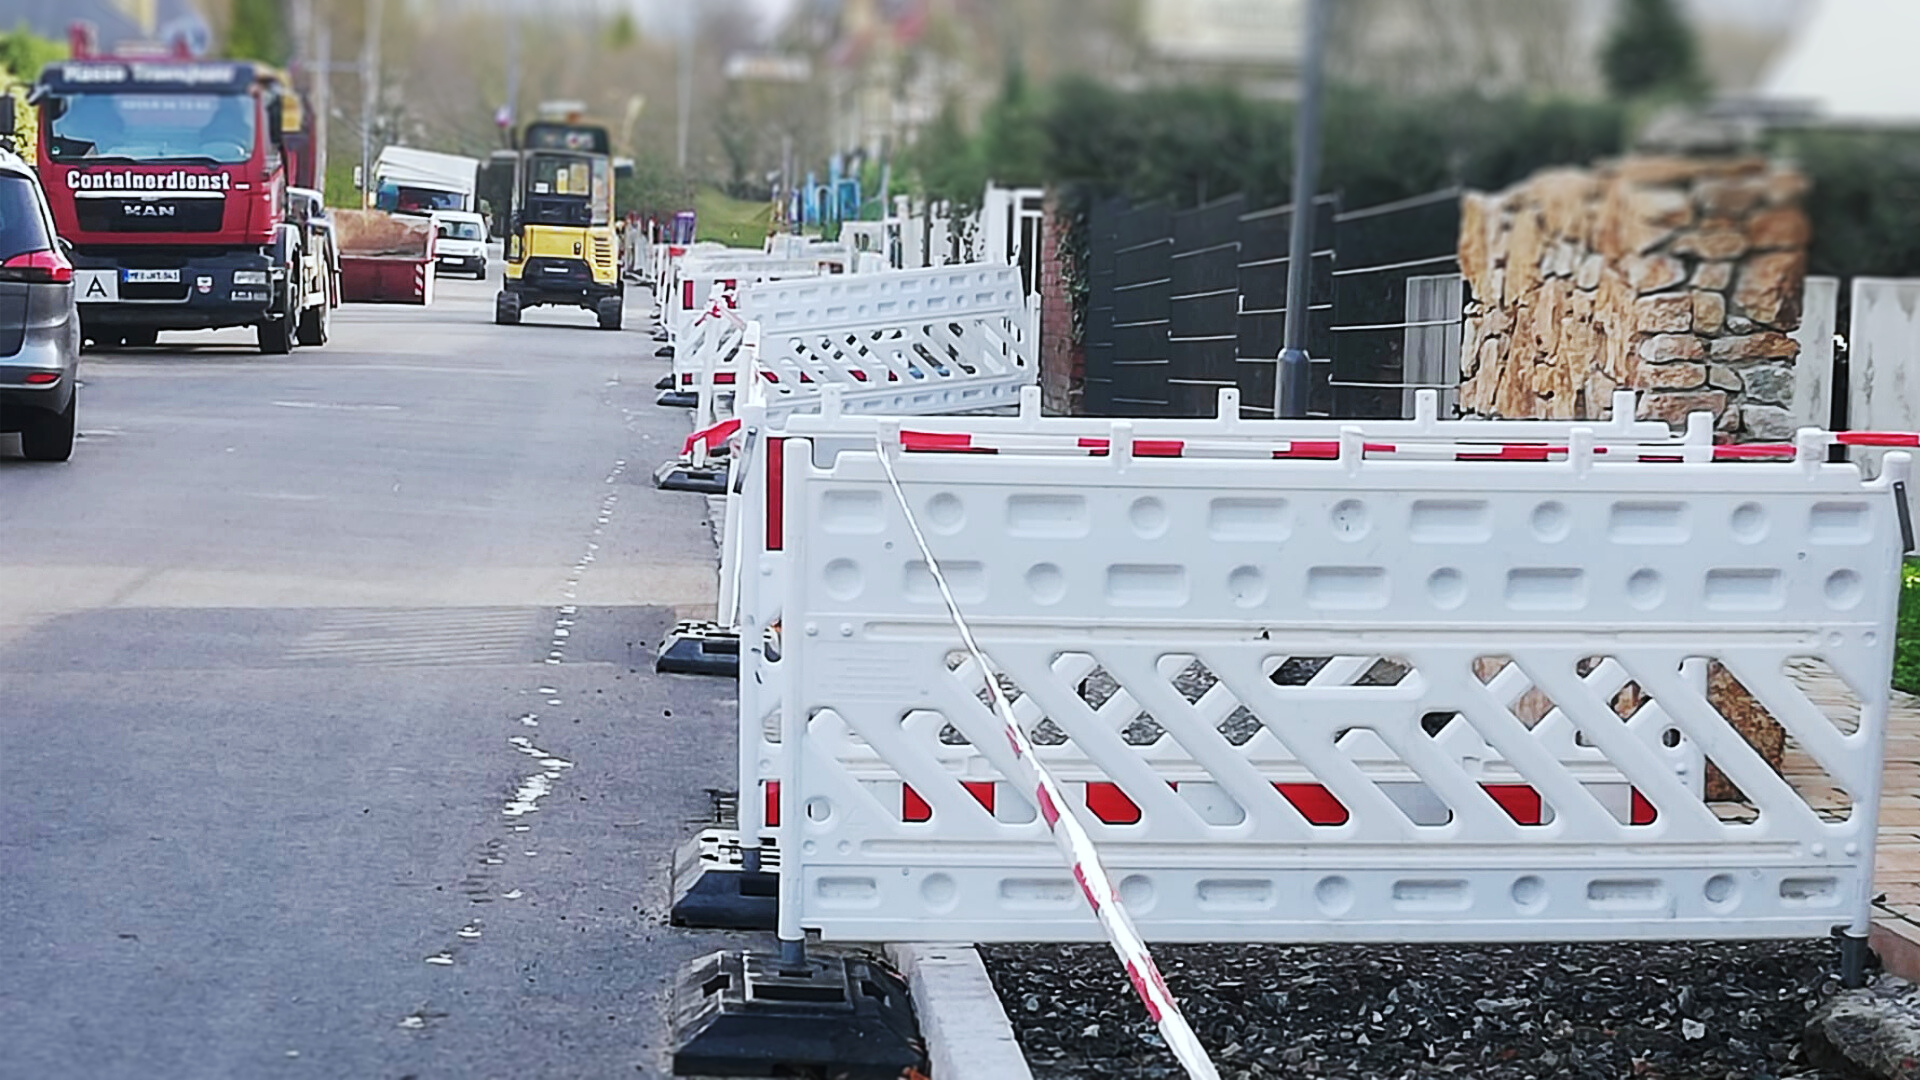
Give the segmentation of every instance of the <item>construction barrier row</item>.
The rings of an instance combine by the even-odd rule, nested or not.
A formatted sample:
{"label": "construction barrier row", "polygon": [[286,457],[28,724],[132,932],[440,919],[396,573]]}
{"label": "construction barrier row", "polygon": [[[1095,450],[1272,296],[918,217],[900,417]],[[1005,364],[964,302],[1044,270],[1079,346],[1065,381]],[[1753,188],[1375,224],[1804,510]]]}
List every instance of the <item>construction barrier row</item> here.
{"label": "construction barrier row", "polygon": [[[1401,940],[1773,937],[1865,932],[1902,527],[1893,492],[1908,464],[1897,454],[1875,480],[1825,460],[1830,437],[1809,431],[1782,461],[1725,460],[1700,422],[1678,439],[1657,425],[1440,422],[1354,424],[1240,421],[1233,401],[1220,420],[1102,422],[1022,416],[900,422],[847,415],[830,396],[825,413],[772,423],[751,407],[740,424],[741,493],[728,513],[727,558],[739,577],[742,843],[770,828],[781,848],[780,932],[862,940],[1073,940],[1099,936],[1028,795],[1015,787],[978,665],[964,655],[910,531],[921,528],[1005,693],[1099,849],[1130,912],[1149,937],[1173,940]],[[1707,665],[1726,670],[1782,727],[1822,780],[1783,780],[1708,701]],[[1857,717],[1827,717],[1793,681],[1805,665],[1825,665],[1859,693]],[[1710,767],[1739,789],[1738,800],[1705,797]],[[894,497],[880,455],[896,470],[905,505]]]}

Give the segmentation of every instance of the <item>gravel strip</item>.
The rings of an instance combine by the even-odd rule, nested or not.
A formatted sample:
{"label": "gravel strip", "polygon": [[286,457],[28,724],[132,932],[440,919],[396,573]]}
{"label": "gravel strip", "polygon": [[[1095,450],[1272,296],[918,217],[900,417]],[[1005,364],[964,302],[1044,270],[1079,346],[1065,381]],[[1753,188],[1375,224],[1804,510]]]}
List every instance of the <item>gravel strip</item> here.
{"label": "gravel strip", "polygon": [[[1856,1080],[1861,1074],[1814,1066],[1803,1038],[1811,1012],[1837,988],[1837,950],[1827,941],[1437,946],[1159,945],[1153,950],[1164,974],[1226,1079],[1305,1076],[1381,1080],[1436,1077],[1697,1080]],[[1037,1080],[1122,1080],[1182,1077],[1107,947],[1085,945],[982,945],[980,952]]]}

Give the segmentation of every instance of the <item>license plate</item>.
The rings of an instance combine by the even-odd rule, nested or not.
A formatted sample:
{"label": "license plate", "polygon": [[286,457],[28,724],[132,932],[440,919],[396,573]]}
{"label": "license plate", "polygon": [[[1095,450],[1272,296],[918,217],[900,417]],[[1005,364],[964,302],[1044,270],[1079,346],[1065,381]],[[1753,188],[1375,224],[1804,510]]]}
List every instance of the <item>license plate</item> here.
{"label": "license plate", "polygon": [[119,274],[113,270],[76,270],[74,278],[76,300],[83,303],[94,302],[118,302]]}
{"label": "license plate", "polygon": [[231,293],[232,301],[238,303],[266,303],[270,298],[266,291],[236,290]]}
{"label": "license plate", "polygon": [[140,269],[128,268],[122,270],[122,281],[126,283],[178,283],[181,279],[181,272],[177,269]]}

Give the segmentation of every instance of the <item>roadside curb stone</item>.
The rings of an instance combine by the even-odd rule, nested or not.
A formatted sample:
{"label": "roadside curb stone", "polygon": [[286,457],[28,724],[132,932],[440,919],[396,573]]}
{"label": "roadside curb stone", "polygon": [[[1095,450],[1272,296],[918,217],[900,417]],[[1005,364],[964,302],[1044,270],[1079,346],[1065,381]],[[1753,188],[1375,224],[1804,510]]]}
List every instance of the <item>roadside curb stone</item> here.
{"label": "roadside curb stone", "polygon": [[1880,975],[1863,988],[1839,992],[1812,1015],[1808,1024],[1808,1040],[1880,1080],[1920,1080],[1920,986],[1892,975]]}

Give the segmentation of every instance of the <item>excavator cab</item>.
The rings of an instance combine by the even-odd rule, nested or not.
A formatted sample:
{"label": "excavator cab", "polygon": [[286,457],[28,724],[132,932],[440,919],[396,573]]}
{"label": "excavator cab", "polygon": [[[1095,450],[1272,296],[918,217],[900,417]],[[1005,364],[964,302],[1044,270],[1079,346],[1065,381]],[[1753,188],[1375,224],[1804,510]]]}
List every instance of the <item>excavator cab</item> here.
{"label": "excavator cab", "polygon": [[619,275],[618,245],[614,229],[614,170],[607,129],[597,125],[541,120],[527,125],[517,147],[509,211],[505,232],[506,262],[503,286],[496,298],[496,323],[517,325],[524,309],[541,305],[578,306],[594,312],[602,329],[620,329],[623,311],[623,285]]}

